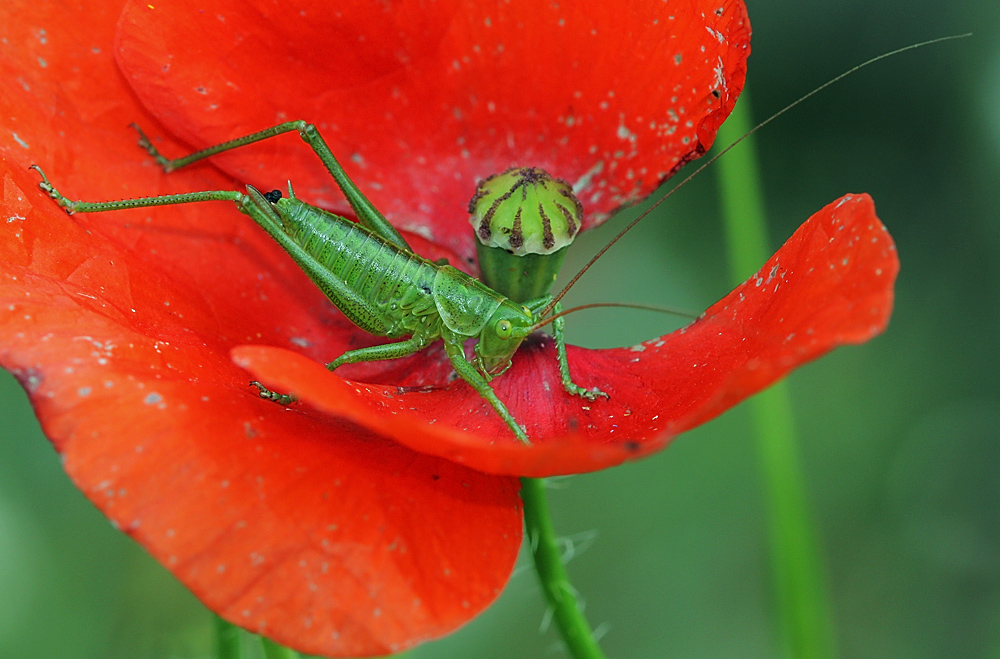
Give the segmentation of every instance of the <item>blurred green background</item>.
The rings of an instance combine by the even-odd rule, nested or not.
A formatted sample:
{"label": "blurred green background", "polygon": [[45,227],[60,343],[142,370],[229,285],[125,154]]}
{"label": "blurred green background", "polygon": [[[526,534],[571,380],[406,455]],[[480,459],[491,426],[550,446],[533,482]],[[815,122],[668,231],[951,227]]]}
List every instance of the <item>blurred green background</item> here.
{"label": "blurred green background", "polygon": [[[749,77],[758,120],[869,56],[925,39],[972,30],[974,37],[902,55],[855,74],[757,134],[774,248],[807,217],[845,192],[869,192],[897,242],[902,264],[895,314],[888,333],[865,346],[842,349],[790,376],[807,485],[828,566],[841,657],[1000,658],[1000,191],[1000,2],[981,0],[954,3],[840,0],[825,3],[775,0],[750,5],[754,35]],[[550,495],[557,528],[576,548],[569,568],[609,656],[623,659],[673,657],[749,658],[781,656],[768,573],[767,536],[757,458],[745,409],[739,408],[679,439],[657,457],[604,472],[559,480]],[[0,392],[0,656],[88,659],[209,657],[211,617],[170,575],[110,524],[71,486],[13,378],[1,373]],[[701,310],[729,290],[714,176],[710,170],[610,252],[579,286],[570,302],[631,300]],[[555,632],[545,629],[544,603],[524,555],[500,602],[455,635],[412,652],[407,657],[530,658],[563,655]],[[629,345],[672,329],[678,323],[642,312],[593,311],[569,322],[570,341],[592,347]],[[624,217],[583,237],[569,273],[622,226]]]}

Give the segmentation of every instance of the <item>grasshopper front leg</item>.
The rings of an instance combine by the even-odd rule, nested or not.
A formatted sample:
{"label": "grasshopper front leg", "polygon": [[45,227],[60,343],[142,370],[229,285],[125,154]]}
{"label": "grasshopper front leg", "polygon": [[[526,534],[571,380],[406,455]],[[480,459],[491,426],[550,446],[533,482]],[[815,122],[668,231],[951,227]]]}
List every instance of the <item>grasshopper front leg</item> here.
{"label": "grasshopper front leg", "polygon": [[[573,382],[569,369],[566,345],[564,336],[565,324],[565,317],[559,317],[552,321],[553,329],[553,337],[556,343],[557,357],[562,385],[567,393],[578,396],[594,402],[598,397],[611,398],[608,394],[596,387],[588,389]],[[536,317],[552,300],[552,296],[548,295],[525,303]],[[562,311],[561,303],[557,303],[552,310],[555,315]]]}
{"label": "grasshopper front leg", "polygon": [[461,336],[444,329],[442,333],[446,354],[457,374],[471,386],[475,389],[477,393],[491,404],[497,413],[514,433],[518,440],[527,445],[531,444],[525,431],[517,422],[506,406],[497,396],[484,377],[474,365],[467,361],[464,350]]}

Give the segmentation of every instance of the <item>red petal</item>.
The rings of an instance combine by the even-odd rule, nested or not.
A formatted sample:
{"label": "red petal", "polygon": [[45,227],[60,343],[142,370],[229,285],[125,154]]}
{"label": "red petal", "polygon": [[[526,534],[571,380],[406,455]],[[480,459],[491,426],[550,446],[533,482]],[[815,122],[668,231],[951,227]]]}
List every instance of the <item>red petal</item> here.
{"label": "red petal", "polygon": [[[591,224],[620,206],[644,197],[680,165],[707,150],[743,87],[750,30],[743,2],[643,0],[627,6],[595,0],[560,3],[516,2],[465,2],[329,3],[215,2],[210,11],[190,2],[148,3],[130,2],[121,19],[119,62],[141,100],[169,131],[201,148],[290,119],[316,122],[353,179],[389,218],[471,258],[473,249],[465,210],[477,180],[515,165],[539,166],[577,185]],[[328,175],[300,141],[290,137],[218,158],[222,167],[239,179],[271,188],[291,179],[307,198],[326,207],[346,208]]]}
{"label": "red petal", "polygon": [[576,383],[601,387],[612,398],[588,403],[562,393],[551,340],[521,347],[509,372],[493,381],[494,389],[531,436],[533,446],[521,446],[491,408],[463,381],[430,391],[405,392],[392,387],[347,382],[305,358],[275,348],[245,347],[234,351],[235,359],[258,377],[283,390],[294,391],[315,407],[368,427],[422,452],[434,454],[492,473],[540,476],[597,470],[658,450],[672,437],[715,416],[799,366],[842,344],[864,342],[883,331],[890,315],[898,261],[891,238],[877,217],[870,196],[847,195],[807,220],[757,274],[706,311],[698,321],[678,332],[629,348],[595,351],[570,347],[569,359]]}
{"label": "red petal", "polygon": [[520,545],[521,516],[516,479],[484,475],[435,457],[422,455],[346,422],[314,414],[292,414],[257,398],[227,353],[234,344],[255,340],[281,345],[313,345],[319,354],[350,345],[357,335],[315,290],[302,286],[301,273],[230,205],[204,204],[69,218],[37,189],[37,176],[25,168],[36,161],[65,193],[95,199],[235,186],[210,168],[164,177],[135,146],[126,124],[149,122],[116,72],[109,48],[116,15],[98,7],[74,12],[69,6],[5,3],[0,12],[6,30],[0,77],[11,82],[0,99],[6,129],[0,136],[2,193],[0,223],[0,364],[14,371],[28,390],[46,432],[63,455],[73,481],[117,524],[140,542],[212,608],[233,621],[309,652],[352,656],[390,653],[454,629],[491,603],[507,580]]}

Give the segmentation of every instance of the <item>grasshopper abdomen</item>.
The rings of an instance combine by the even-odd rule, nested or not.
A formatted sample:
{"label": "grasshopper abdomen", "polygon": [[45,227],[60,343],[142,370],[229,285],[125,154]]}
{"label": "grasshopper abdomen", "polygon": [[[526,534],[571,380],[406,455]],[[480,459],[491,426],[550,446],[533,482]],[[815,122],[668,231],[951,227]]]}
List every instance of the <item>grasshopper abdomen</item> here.
{"label": "grasshopper abdomen", "polygon": [[[323,281],[316,281],[332,301],[354,322],[367,331],[371,331],[373,316],[379,321],[376,333],[392,338],[412,333],[416,324],[407,317],[413,314],[424,315],[428,307],[433,307],[432,293],[438,267],[420,256],[407,252],[361,225],[293,198],[279,200],[274,206],[287,236],[298,245],[329,275],[339,281],[336,287],[324,286]],[[363,305],[352,303],[354,296],[364,301]],[[347,290],[354,295],[344,295]]]}

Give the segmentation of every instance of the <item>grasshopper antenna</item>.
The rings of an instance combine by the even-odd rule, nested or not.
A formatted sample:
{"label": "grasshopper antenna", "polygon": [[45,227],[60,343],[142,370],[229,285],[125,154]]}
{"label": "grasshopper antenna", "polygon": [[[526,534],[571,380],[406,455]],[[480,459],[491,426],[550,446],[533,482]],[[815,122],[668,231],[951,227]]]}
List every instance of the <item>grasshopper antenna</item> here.
{"label": "grasshopper antenna", "polygon": [[[618,234],[581,268],[565,287],[558,293],[542,312],[542,316],[547,315],[591,266],[628,232],[678,190],[728,152],[743,141],[771,122],[821,91],[848,76],[878,61],[915,49],[947,41],[970,37],[973,33],[965,33],[937,38],[902,47],[874,57],[855,66],[826,82],[794,101],[764,120],[702,164],[692,173],[686,177],[621,230]],[[569,313],[564,311],[550,319]],[[583,307],[573,307],[578,310]]]}
{"label": "grasshopper antenna", "polygon": [[595,308],[616,307],[643,310],[675,315],[687,318],[693,320],[697,318],[698,314],[689,311],[671,307],[626,303],[590,303],[573,307],[552,315],[527,328],[526,334],[529,334],[552,322],[556,319],[581,310]]}

